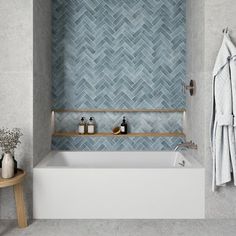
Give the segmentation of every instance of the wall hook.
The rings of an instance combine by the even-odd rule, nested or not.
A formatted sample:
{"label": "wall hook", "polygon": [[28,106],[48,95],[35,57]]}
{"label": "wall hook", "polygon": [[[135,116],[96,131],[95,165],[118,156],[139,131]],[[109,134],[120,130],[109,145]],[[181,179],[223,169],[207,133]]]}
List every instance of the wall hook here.
{"label": "wall hook", "polygon": [[229,30],[227,26],[224,30],[223,28],[223,33],[228,33]]}

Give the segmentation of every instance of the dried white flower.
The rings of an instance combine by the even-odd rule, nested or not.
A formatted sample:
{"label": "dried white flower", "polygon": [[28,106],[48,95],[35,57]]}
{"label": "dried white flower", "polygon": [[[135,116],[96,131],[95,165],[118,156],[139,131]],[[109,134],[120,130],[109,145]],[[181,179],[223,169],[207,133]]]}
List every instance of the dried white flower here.
{"label": "dried white flower", "polygon": [[11,130],[7,128],[3,128],[1,129],[0,130],[0,146],[3,152],[5,153],[9,152],[13,152],[17,145],[21,143],[20,141],[20,137],[23,135],[20,130],[19,128],[14,128]]}

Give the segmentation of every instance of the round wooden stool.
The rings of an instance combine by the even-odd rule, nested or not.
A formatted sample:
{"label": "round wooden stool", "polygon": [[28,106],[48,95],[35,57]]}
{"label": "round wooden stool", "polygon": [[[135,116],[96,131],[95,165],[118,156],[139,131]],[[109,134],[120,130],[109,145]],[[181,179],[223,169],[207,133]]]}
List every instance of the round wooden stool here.
{"label": "round wooden stool", "polygon": [[4,179],[0,177],[0,188],[8,187],[13,185],[15,198],[17,215],[18,223],[19,227],[22,228],[27,227],[27,221],[26,217],[24,200],[23,195],[23,191],[22,184],[21,184],[26,174],[24,170],[18,169],[17,172],[13,178],[8,179]]}

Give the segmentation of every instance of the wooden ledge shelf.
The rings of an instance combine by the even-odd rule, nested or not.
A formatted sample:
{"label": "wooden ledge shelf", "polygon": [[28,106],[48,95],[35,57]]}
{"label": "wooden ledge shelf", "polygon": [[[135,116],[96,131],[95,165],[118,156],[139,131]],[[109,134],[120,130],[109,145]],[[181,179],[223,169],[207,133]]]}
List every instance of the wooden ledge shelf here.
{"label": "wooden ledge shelf", "polygon": [[169,113],[173,113],[178,112],[176,113],[181,113],[186,111],[186,109],[173,109],[169,108],[171,109],[55,109],[51,111],[57,113],[75,112],[81,112],[79,113],[86,112],[125,112],[123,113],[132,112],[152,112]]}
{"label": "wooden ledge shelf", "polygon": [[130,133],[122,135],[123,134],[115,135],[111,133],[104,133],[86,134],[82,135],[76,132],[56,132],[52,134],[54,135],[52,136],[59,137],[185,137],[185,134],[181,132],[165,133]]}

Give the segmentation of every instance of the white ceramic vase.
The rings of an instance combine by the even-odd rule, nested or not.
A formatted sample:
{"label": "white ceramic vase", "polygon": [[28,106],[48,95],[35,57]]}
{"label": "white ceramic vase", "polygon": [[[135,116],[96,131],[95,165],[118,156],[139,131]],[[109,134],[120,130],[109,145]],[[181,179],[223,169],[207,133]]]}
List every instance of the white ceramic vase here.
{"label": "white ceramic vase", "polygon": [[2,161],[2,178],[6,178],[5,179],[14,177],[14,162],[13,157],[11,153],[5,153]]}

